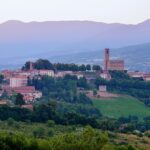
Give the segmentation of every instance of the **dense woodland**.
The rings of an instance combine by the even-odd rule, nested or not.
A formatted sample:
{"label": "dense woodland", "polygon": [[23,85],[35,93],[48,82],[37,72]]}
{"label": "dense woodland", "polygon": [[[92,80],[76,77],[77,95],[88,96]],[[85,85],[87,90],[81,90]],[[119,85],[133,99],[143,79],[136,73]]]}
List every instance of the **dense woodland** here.
{"label": "dense woodland", "polygon": [[[48,138],[35,138],[31,136],[28,136],[24,134],[16,133],[1,132],[0,135],[0,149],[3,150],[80,150],[106,150],[140,150],[140,148],[135,147],[128,144],[121,144],[119,145],[112,142],[110,142],[108,134],[97,130],[95,130],[90,127],[87,127],[83,129],[80,129],[80,131],[76,131],[68,133],[62,134]],[[38,130],[41,132],[37,132],[38,134],[36,135],[42,135],[42,131]]]}
{"label": "dense woodland", "polygon": [[[119,145],[109,142],[109,138],[107,134],[99,131],[99,130],[123,133],[133,133],[136,131],[138,131],[139,136],[143,135],[146,131],[150,130],[150,117],[148,116],[141,120],[136,116],[121,117],[118,119],[110,118],[103,116],[99,109],[95,108],[92,99],[89,98],[84,91],[91,90],[94,92],[98,91],[99,85],[107,85],[108,90],[112,92],[130,95],[136,97],[145,103],[145,105],[150,106],[149,96],[150,84],[149,82],[145,82],[140,79],[134,79],[129,77],[126,72],[114,71],[110,72],[112,78],[109,82],[99,77],[93,80],[89,81],[84,77],[79,79],[75,76],[67,75],[62,78],[54,78],[46,76],[36,76],[32,79],[29,79],[28,84],[30,86],[35,86],[36,90],[42,91],[43,97],[37,101],[34,105],[33,111],[19,107],[24,104],[22,95],[18,94],[13,95],[12,97],[8,97],[7,93],[3,93],[2,98],[9,98],[14,107],[4,106],[0,106],[0,120],[8,122],[8,124],[12,125],[12,122],[19,121],[31,124],[32,123],[40,123],[52,125],[63,125],[67,127],[72,126],[79,126],[83,128],[88,125],[89,125],[95,129],[89,127],[84,129],[84,130],[61,134],[53,137],[49,136],[44,137],[40,136],[43,132],[41,128],[34,132],[35,137],[29,137],[23,134],[17,133],[2,132],[0,132],[0,149],[7,149],[22,150],[26,149],[31,150],[29,149],[57,150],[61,149],[62,150],[74,150],[78,149],[85,150],[83,149],[90,150],[135,150],[139,149],[134,147],[127,144]],[[85,71],[89,71],[92,69],[95,71],[101,71],[101,67],[97,65],[92,66],[90,65],[61,64],[53,64],[46,60],[41,60],[41,59],[34,63],[34,67],[37,69],[52,69],[55,71],[82,71],[86,73]],[[29,68],[29,62],[27,62],[22,69],[27,71]],[[3,82],[3,76],[0,76],[0,83]]]}
{"label": "dense woodland", "polygon": [[[140,130],[138,131],[144,132],[150,129],[150,119],[148,115],[143,121],[139,120],[137,116],[122,117],[118,119],[112,119],[104,117],[98,109],[94,107],[92,100],[83,93],[80,93],[78,90],[79,87],[84,87],[86,90],[91,88],[89,84],[85,78],[78,79],[74,76],[67,75],[63,78],[59,78],[55,79],[47,76],[44,76],[39,79],[39,77],[36,77],[28,82],[29,85],[33,85],[39,90],[43,92],[43,97],[36,102],[34,106],[34,110],[32,111],[25,109],[20,108],[19,106],[15,107],[10,107],[6,106],[0,107],[0,120],[6,120],[12,118],[18,121],[22,121],[41,122],[45,123],[48,120],[53,120],[56,124],[69,125],[74,125],[78,124],[83,125],[90,125],[95,128],[106,130],[124,132],[131,132],[135,130]],[[125,124],[127,125],[122,129],[121,127]]]}

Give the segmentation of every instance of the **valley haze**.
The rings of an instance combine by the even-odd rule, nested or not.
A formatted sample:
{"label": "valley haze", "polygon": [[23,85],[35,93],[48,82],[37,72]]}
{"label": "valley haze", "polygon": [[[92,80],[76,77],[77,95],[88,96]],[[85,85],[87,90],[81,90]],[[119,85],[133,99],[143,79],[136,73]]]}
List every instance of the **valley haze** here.
{"label": "valley haze", "polygon": [[0,51],[2,52],[0,56],[0,69],[9,68],[13,68],[20,67],[25,61],[30,60],[34,60],[40,58],[44,58],[48,59],[53,62],[64,62],[68,61],[76,63],[102,63],[103,55],[103,49],[107,47],[111,48],[112,56],[113,57],[125,59],[127,69],[135,70],[150,71],[150,58],[148,57],[150,54],[150,40],[149,42],[150,36],[150,20],[147,20],[141,23],[135,25],[129,24],[124,24],[116,23],[110,24],[98,22],[88,21],[58,21],[36,22],[31,22],[27,23],[13,20],[0,24]]}

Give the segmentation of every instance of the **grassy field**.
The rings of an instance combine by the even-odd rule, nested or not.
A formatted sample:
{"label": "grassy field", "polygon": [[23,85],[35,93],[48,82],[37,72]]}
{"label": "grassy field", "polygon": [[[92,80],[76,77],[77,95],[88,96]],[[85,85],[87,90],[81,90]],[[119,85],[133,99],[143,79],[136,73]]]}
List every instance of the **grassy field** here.
{"label": "grassy field", "polygon": [[141,120],[143,117],[150,116],[150,108],[144,105],[143,103],[136,99],[132,97],[127,96],[123,96],[121,97],[108,100],[103,99],[101,100],[94,100],[94,103],[95,107],[99,108],[103,115],[105,116],[114,117],[112,118],[117,118],[121,116],[126,116],[133,115],[138,116]]}

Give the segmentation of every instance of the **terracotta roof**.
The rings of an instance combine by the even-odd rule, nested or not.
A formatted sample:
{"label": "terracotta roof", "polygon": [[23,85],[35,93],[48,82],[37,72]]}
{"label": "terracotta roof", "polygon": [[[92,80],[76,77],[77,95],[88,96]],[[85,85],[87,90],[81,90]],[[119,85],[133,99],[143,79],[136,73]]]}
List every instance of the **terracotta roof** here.
{"label": "terracotta roof", "polygon": [[27,79],[27,76],[25,75],[15,75],[10,78],[16,78]]}

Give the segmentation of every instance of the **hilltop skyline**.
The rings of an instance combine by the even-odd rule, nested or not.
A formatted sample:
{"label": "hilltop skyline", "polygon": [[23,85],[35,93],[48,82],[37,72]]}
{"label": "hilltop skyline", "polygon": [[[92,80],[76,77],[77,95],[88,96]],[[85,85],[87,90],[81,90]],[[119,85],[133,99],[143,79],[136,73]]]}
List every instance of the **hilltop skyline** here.
{"label": "hilltop skyline", "polygon": [[62,1],[57,0],[53,1],[54,0],[45,0],[43,3],[43,0],[37,0],[39,1],[32,0],[28,1],[24,0],[14,0],[12,1],[6,0],[2,2],[0,2],[0,23],[7,22],[5,21],[12,20],[20,20],[26,22],[36,21],[40,22],[47,21],[61,21],[80,20],[84,21],[85,20],[101,22],[110,23],[116,23],[133,24],[137,24],[146,20],[150,18],[150,11],[149,7],[150,5],[150,1],[148,0],[131,0],[133,1],[125,0],[92,0],[94,1],[88,0],[78,0],[74,1],[66,0],[60,0]]}
{"label": "hilltop skyline", "polygon": [[29,23],[39,23],[54,22],[88,22],[107,24],[109,25],[114,24],[129,25],[137,25],[142,24],[148,22],[150,22],[150,18],[148,18],[144,20],[136,23],[129,23],[115,22],[105,22],[101,21],[87,20],[48,20],[42,21],[34,20],[30,20],[26,21],[22,20],[12,19],[1,22],[0,21],[0,25],[3,24],[15,22],[15,23],[19,22],[17,23],[26,23],[24,24]]}
{"label": "hilltop skyline", "polygon": [[[141,69],[149,68],[148,64],[149,58],[144,58],[149,55],[150,31],[150,19],[137,25],[112,24],[108,24],[95,22],[88,22],[86,21],[82,22],[78,21],[58,22],[35,22],[25,23],[18,21],[9,21],[3,24],[0,24],[0,51],[3,53],[0,56],[0,62],[1,68],[8,68],[17,66],[21,64],[27,60],[34,60],[39,57],[46,58],[51,60],[53,57],[53,60],[58,62],[62,60],[62,55],[78,53],[81,53],[83,57],[85,56],[82,52],[90,53],[94,54],[93,51],[97,51],[96,55],[100,60],[100,52],[103,48],[107,47],[111,48],[117,48],[131,45],[135,47],[128,47],[127,50],[136,50],[132,54],[140,52],[143,53],[138,55],[144,57],[141,62],[145,65]],[[132,56],[137,56],[135,62],[139,62],[139,58],[136,54]],[[77,57],[73,57],[74,60],[79,58]],[[129,59],[128,63],[134,59]],[[119,49],[120,53],[123,51]],[[92,60],[96,58],[93,56]],[[146,45],[143,43],[147,43]],[[137,67],[140,65],[136,65]]]}

